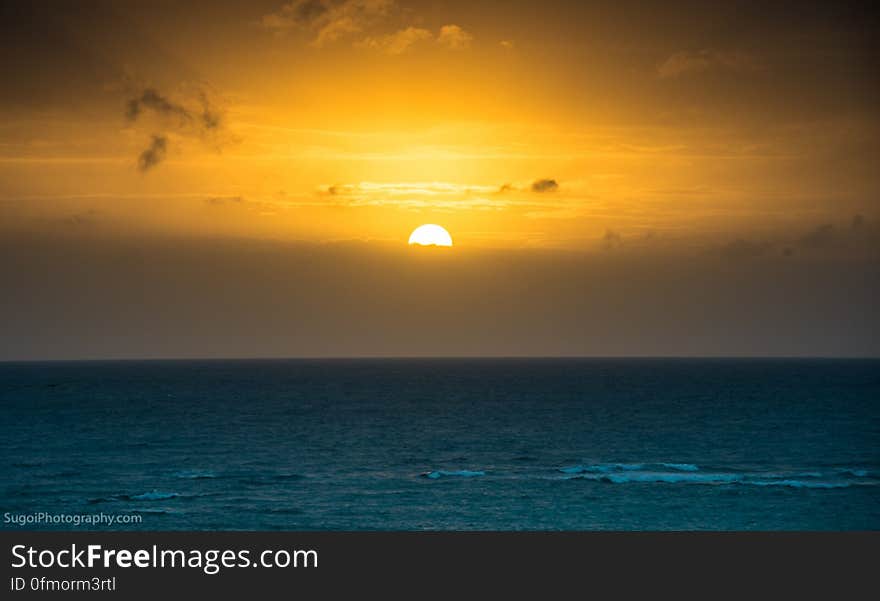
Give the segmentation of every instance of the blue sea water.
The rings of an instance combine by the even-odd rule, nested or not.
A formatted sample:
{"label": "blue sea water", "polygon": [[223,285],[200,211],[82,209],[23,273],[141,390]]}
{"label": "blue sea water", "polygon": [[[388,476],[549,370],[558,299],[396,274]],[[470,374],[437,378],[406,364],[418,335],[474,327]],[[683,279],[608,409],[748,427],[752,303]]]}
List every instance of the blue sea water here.
{"label": "blue sea water", "polygon": [[[6,514],[121,514],[142,516],[142,523],[111,526],[116,529],[455,530],[821,530],[880,529],[880,360],[464,359],[402,360],[155,361],[0,363],[0,447],[4,474],[0,486],[0,510]],[[38,524],[28,528],[73,529],[77,526]],[[4,520],[4,530],[22,527]]]}

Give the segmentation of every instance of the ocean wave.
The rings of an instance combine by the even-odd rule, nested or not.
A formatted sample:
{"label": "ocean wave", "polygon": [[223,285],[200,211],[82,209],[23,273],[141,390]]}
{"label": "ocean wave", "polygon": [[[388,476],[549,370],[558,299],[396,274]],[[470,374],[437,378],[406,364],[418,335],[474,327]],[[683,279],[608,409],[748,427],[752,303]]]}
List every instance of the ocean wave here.
{"label": "ocean wave", "polygon": [[181,493],[171,492],[150,491],[141,494],[133,495],[124,495],[121,497],[127,500],[144,501],[166,500],[174,498],[181,497]]}
{"label": "ocean wave", "polygon": [[759,486],[779,486],[793,488],[835,489],[836,488],[847,488],[851,486],[866,485],[866,482],[846,481],[809,481],[789,479],[781,479],[779,480],[752,480],[743,483]]}
{"label": "ocean wave", "polygon": [[841,474],[845,474],[861,478],[867,477],[871,476],[869,470],[861,468],[838,468],[836,471]]}
{"label": "ocean wave", "polygon": [[217,474],[215,472],[207,470],[181,470],[173,474],[174,478],[187,479],[212,479],[217,478]]}
{"label": "ocean wave", "polygon": [[691,472],[695,471],[699,471],[699,467],[697,465],[686,463],[661,463],[662,466],[675,470]]}
{"label": "ocean wave", "polygon": [[605,474],[589,476],[584,474],[580,477],[593,479],[599,481],[617,484],[632,483],[666,483],[670,484],[685,483],[708,484],[729,484],[741,481],[741,476],[736,474],[698,474],[678,472],[631,472],[629,473]]}
{"label": "ocean wave", "polygon": [[[138,494],[122,494],[103,497],[98,497],[87,499],[89,504],[109,503],[123,501],[151,501],[166,500],[185,497],[181,494],[176,492],[161,492],[156,490]],[[196,497],[201,495],[192,495]]]}
{"label": "ocean wave", "polygon": [[686,463],[653,463],[649,464],[641,463],[600,463],[596,464],[567,466],[558,469],[559,471],[568,474],[597,473],[602,474],[620,472],[635,472],[668,469],[685,472],[694,472],[700,469],[697,465]]}
{"label": "ocean wave", "polygon": [[421,474],[421,477],[432,479],[438,479],[444,477],[470,477],[485,476],[485,471],[459,470],[435,470]]}
{"label": "ocean wave", "polygon": [[[880,485],[880,481],[868,478],[869,471],[857,468],[838,468],[830,472],[826,471],[812,470],[785,472],[727,472],[723,471],[703,472],[696,465],[688,464],[660,463],[660,464],[602,464],[586,466],[575,466],[559,468],[565,475],[561,479],[570,480],[575,479],[614,484],[643,483],[676,484],[731,485],[773,486],[810,489],[834,489],[855,486],[867,486]],[[669,469],[665,470],[649,466],[661,466]],[[841,474],[848,474],[851,478],[842,478]],[[641,465],[642,469],[632,467],[636,465]]]}

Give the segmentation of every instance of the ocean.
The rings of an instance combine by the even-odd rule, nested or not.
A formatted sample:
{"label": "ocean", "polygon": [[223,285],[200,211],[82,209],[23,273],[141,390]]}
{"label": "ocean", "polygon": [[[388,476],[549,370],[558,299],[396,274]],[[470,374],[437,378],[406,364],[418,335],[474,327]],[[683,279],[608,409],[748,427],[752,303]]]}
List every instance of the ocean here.
{"label": "ocean", "polygon": [[[367,359],[343,360],[147,361],[0,363],[0,424],[3,471],[0,498],[4,529],[294,530],[880,530],[880,360],[714,359]],[[23,526],[12,518],[39,514],[139,516],[139,523],[92,526],[41,522]]]}

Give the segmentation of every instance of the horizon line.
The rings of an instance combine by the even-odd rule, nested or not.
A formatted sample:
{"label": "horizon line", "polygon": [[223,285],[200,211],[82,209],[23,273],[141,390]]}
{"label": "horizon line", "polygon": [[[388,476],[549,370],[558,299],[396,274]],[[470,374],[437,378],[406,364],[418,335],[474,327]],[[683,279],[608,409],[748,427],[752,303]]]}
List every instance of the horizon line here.
{"label": "horizon line", "polygon": [[105,357],[0,359],[0,364],[29,363],[44,363],[131,362],[212,362],[285,361],[391,361],[472,360],[477,361],[490,360],[880,360],[880,355],[415,355],[411,356],[397,355],[321,355],[303,356],[205,357]]}

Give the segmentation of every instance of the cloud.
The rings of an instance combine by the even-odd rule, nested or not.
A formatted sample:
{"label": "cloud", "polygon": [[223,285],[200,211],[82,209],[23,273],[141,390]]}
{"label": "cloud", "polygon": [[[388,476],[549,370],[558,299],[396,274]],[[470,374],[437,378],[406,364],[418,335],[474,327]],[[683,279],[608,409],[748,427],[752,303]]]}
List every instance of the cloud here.
{"label": "cloud", "polygon": [[223,123],[223,115],[220,109],[213,104],[204,90],[200,90],[198,95],[201,106],[201,112],[199,116],[202,128],[209,131],[219,129]]}
{"label": "cloud", "polygon": [[160,135],[153,135],[151,143],[148,148],[141,153],[138,160],[138,166],[141,172],[146,172],[159,164],[165,157],[167,149],[167,138]]}
{"label": "cloud", "polygon": [[192,117],[188,110],[181,105],[173,102],[167,98],[163,96],[156,90],[152,88],[148,88],[143,90],[140,94],[128,101],[126,111],[126,118],[130,121],[135,121],[140,117],[145,109],[149,109],[162,116],[167,117],[176,117],[185,122],[191,121]]}
{"label": "cloud", "polygon": [[436,36],[430,31],[423,28],[410,26],[390,34],[368,37],[356,43],[356,47],[378,50],[390,55],[399,55],[404,53],[417,43],[433,39],[441,46],[450,50],[462,50],[468,48],[473,37],[461,28],[455,25],[445,25],[439,30]]}
{"label": "cloud", "polygon": [[394,33],[377,37],[368,37],[357,44],[358,47],[374,49],[384,52],[390,55],[399,55],[405,52],[412,46],[420,41],[429,40],[433,37],[432,33],[426,29],[413,27],[408,27]]}
{"label": "cloud", "polygon": [[557,191],[559,187],[557,180],[552,178],[542,178],[534,180],[530,183],[525,183],[521,182],[515,183],[507,182],[498,187],[496,194],[504,194],[523,191],[529,191],[537,193],[544,193]]}
{"label": "cloud", "polygon": [[810,231],[799,239],[798,243],[801,247],[811,249],[819,249],[826,248],[832,245],[836,242],[836,231],[834,225],[829,223],[821,225]]}
{"label": "cloud", "polygon": [[220,128],[222,121],[222,113],[212,102],[204,90],[199,90],[196,95],[195,102],[199,105],[198,109],[188,108],[182,104],[171,100],[153,88],[146,88],[127,101],[125,117],[131,122],[137,121],[148,109],[163,118],[176,118],[178,127],[192,126],[204,130],[214,130]]}
{"label": "cloud", "polygon": [[872,228],[863,215],[856,214],[846,225],[836,225],[832,223],[820,224],[799,235],[790,233],[763,241],[754,241],[744,238],[738,238],[716,249],[719,255],[726,258],[735,259],[753,258],[778,254],[786,258],[811,255],[858,253],[863,251],[876,252],[876,242],[871,238]]}
{"label": "cloud", "polygon": [[295,0],[284,5],[275,12],[264,15],[261,20],[262,25],[267,29],[281,31],[298,27],[307,27],[326,14],[329,9],[329,2],[322,0]]}
{"label": "cloud", "polygon": [[743,238],[736,239],[716,249],[719,255],[731,259],[755,258],[777,253],[786,258],[801,256],[840,253],[857,253],[865,251],[873,252],[876,247],[875,241],[871,239],[871,227],[864,216],[856,214],[846,225],[836,225],[832,223],[820,224],[801,234],[785,234],[773,239],[758,242]]}
{"label": "cloud", "polygon": [[556,180],[552,179],[545,178],[534,181],[531,185],[531,191],[538,193],[552,192],[557,190],[559,186]]}
{"label": "cloud", "polygon": [[623,242],[622,236],[618,233],[609,229],[605,233],[602,239],[602,246],[604,250],[609,251],[619,248]]}
{"label": "cloud", "polygon": [[381,182],[362,182],[355,184],[336,184],[319,188],[319,191],[333,196],[352,195],[367,193],[376,193],[385,196],[431,196],[477,194],[485,194],[493,191],[495,187],[480,185],[466,185],[448,182],[397,182],[393,183]]}
{"label": "cloud", "polygon": [[72,226],[79,226],[90,225],[95,223],[98,213],[98,211],[94,209],[89,209],[87,210],[69,215],[63,219],[63,223]]}
{"label": "cloud", "polygon": [[499,43],[501,47],[507,50],[512,50],[516,47],[514,41],[510,40],[503,40]]}
{"label": "cloud", "polygon": [[349,35],[361,32],[388,16],[395,5],[394,0],[294,0],[282,6],[275,12],[264,15],[261,20],[261,25],[266,29],[281,34],[294,30],[306,30],[312,32],[314,37],[311,43],[318,48]]}
{"label": "cloud", "polygon": [[473,36],[458,25],[450,24],[441,27],[438,34],[437,39],[439,44],[451,50],[461,50],[469,48],[473,40]]}
{"label": "cloud", "polygon": [[829,250],[851,248],[856,248],[867,243],[871,245],[879,241],[875,238],[877,231],[872,222],[868,221],[863,214],[856,214],[849,220],[848,225],[845,221],[842,225],[836,225],[832,223],[824,223],[813,228],[796,240],[796,244],[805,250]]}
{"label": "cloud", "polygon": [[[313,35],[311,45],[321,47],[344,38],[366,33],[375,29],[390,17],[397,7],[395,0],[292,0],[273,12],[262,16],[260,21],[261,27],[280,35],[293,30],[308,31]],[[441,27],[436,35],[427,29],[412,25],[391,33],[373,33],[354,43],[356,47],[378,50],[391,55],[401,55],[418,42],[435,39],[438,44],[450,50],[468,49],[474,37],[458,25],[449,24]]]}
{"label": "cloud", "polygon": [[759,69],[760,65],[754,57],[746,53],[736,51],[732,52],[723,52],[705,49],[694,52],[685,51],[674,53],[662,62],[657,68],[657,75],[662,79],[676,78],[687,75],[693,75],[719,68],[734,71],[746,71]]}
{"label": "cloud", "polygon": [[[206,89],[198,89],[184,102],[177,102],[164,95],[154,88],[148,87],[137,91],[126,103],[125,118],[131,123],[138,122],[149,113],[158,117],[162,127],[183,136],[198,138],[219,148],[223,139],[223,112],[210,97]],[[139,155],[138,164],[140,171],[145,172],[159,164],[166,155],[168,140],[165,134],[153,134],[150,145]]]}
{"label": "cloud", "polygon": [[465,209],[486,211],[516,208],[521,209],[547,209],[553,205],[545,199],[538,200],[519,197],[501,197],[498,193],[499,187],[481,184],[467,184],[448,182],[375,182],[363,181],[358,183],[324,185],[317,188],[317,198],[304,198],[287,202],[288,206],[326,206],[330,205],[351,207],[386,206],[415,210],[431,209],[444,211]]}

